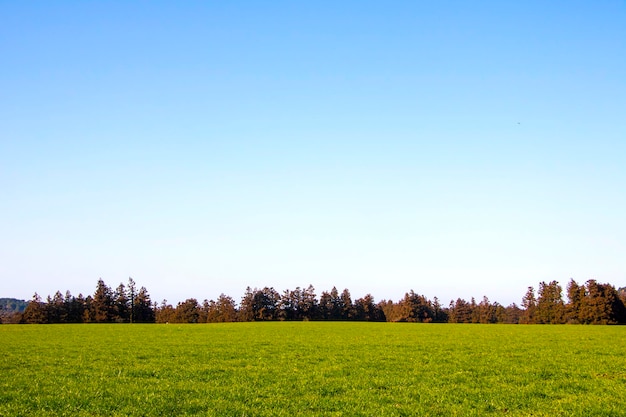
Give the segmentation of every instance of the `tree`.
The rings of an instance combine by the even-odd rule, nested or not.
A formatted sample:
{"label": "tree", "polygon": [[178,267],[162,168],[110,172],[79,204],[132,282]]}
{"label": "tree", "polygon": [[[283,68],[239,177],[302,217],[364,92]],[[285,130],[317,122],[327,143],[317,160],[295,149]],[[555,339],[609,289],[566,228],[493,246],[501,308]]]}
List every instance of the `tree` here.
{"label": "tree", "polygon": [[254,298],[253,300],[254,295],[252,289],[248,286],[241,301],[238,315],[239,317],[239,321],[250,321],[254,320],[254,313],[253,306]]}
{"label": "tree", "polygon": [[320,297],[318,307],[318,314],[320,319],[325,320],[330,320],[331,318],[333,307],[332,298],[329,292],[323,291]]}
{"label": "tree", "polygon": [[594,280],[589,280],[586,284],[586,294],[583,300],[579,316],[582,323],[589,324],[616,324],[626,322],[626,309],[617,292],[613,286],[609,284],[601,284]]}
{"label": "tree", "polygon": [[155,315],[155,319],[157,323],[166,323],[175,322],[176,318],[176,311],[172,305],[167,303],[167,300],[164,299],[161,304],[156,310]]}
{"label": "tree", "polygon": [[259,320],[263,321],[270,320],[276,320],[278,317],[278,303],[280,299],[279,293],[272,287],[264,287],[263,289],[254,291],[252,308],[253,312],[253,320]]}
{"label": "tree", "polygon": [[396,309],[395,321],[418,322],[428,323],[433,321],[435,314],[431,303],[422,295],[418,295],[412,290],[409,291],[399,303],[398,309]]}
{"label": "tree", "polygon": [[433,322],[438,323],[446,323],[448,320],[448,314],[446,310],[442,307],[437,297],[434,297],[432,304],[432,307],[434,315]]}
{"label": "tree", "polygon": [[340,298],[341,308],[341,320],[349,320],[353,318],[355,314],[355,309],[351,297],[349,290],[347,288],[342,291]]}
{"label": "tree", "polygon": [[307,288],[302,291],[301,299],[299,304],[300,318],[306,320],[313,320],[317,318],[318,308],[318,303],[315,292],[315,288],[310,284]]}
{"label": "tree", "polygon": [[484,324],[492,323],[496,323],[498,320],[497,314],[498,310],[498,303],[492,304],[486,296],[484,296],[482,301],[478,305],[476,308],[476,312],[478,317],[478,322]]}
{"label": "tree", "polygon": [[226,295],[222,293],[214,304],[216,312],[214,319],[215,322],[233,322],[237,321],[238,314],[235,302],[231,297]]}
{"label": "tree", "polygon": [[538,296],[534,313],[533,320],[534,323],[543,324],[561,324],[565,322],[565,306],[562,299],[562,289],[556,280],[549,283],[541,282],[539,286]]}
{"label": "tree", "polygon": [[130,312],[129,319],[131,323],[135,322],[135,298],[137,294],[135,281],[130,277],[129,276],[127,287],[127,292],[128,298],[130,302]]}
{"label": "tree", "polygon": [[174,318],[174,322],[181,323],[198,323],[199,316],[200,312],[198,301],[194,298],[189,298],[183,302],[179,302],[176,308]]}
{"label": "tree", "polygon": [[583,304],[586,294],[586,289],[584,285],[580,286],[571,278],[567,287],[567,292],[568,302],[566,305],[566,322],[574,324],[578,324],[582,322],[581,319],[581,313]]}
{"label": "tree", "polygon": [[91,323],[95,322],[94,310],[93,305],[93,297],[89,294],[84,300],[83,319],[83,323]]}
{"label": "tree", "polygon": [[513,324],[519,324],[522,317],[524,311],[518,307],[515,303],[505,307],[505,318],[504,323]]}
{"label": "tree", "polygon": [[294,320],[301,319],[301,310],[302,292],[299,286],[294,290],[285,290],[280,298],[278,302],[278,318],[282,320]]}
{"label": "tree", "polygon": [[47,323],[67,323],[67,312],[65,306],[64,298],[60,291],[56,291],[56,292],[52,298],[48,296],[47,301],[45,305],[45,309],[47,313]]}
{"label": "tree", "polygon": [[528,324],[534,323],[534,315],[537,304],[535,296],[534,288],[529,286],[525,295],[522,300],[522,306],[524,310],[521,318],[519,323]]}
{"label": "tree", "polygon": [[137,294],[133,298],[132,321],[139,323],[155,323],[155,312],[153,308],[150,296],[146,288],[142,286]]}
{"label": "tree", "polygon": [[85,310],[85,300],[82,294],[78,294],[78,297],[74,297],[69,291],[65,291],[65,299],[64,301],[67,320],[66,319],[67,323],[82,323]]}
{"label": "tree", "polygon": [[449,312],[448,311],[449,316],[448,321],[451,323],[472,323],[473,310],[471,304],[463,299],[459,298],[454,302],[450,301]]}
{"label": "tree", "polygon": [[114,303],[114,298],[112,290],[106,285],[102,279],[99,279],[97,285],[93,298],[91,307],[93,312],[93,318],[96,323],[102,323],[111,322],[114,320],[116,313]]}
{"label": "tree", "polygon": [[47,317],[44,304],[42,301],[40,296],[35,292],[31,301],[27,305],[25,310],[22,316],[22,323],[33,324],[40,324],[47,323]]}
{"label": "tree", "polygon": [[128,296],[126,286],[121,282],[116,289],[113,296],[114,312],[114,321],[119,322],[125,323],[130,322],[131,310],[131,302]]}
{"label": "tree", "polygon": [[204,300],[203,307],[202,307],[204,318],[199,321],[201,322],[213,323],[232,322],[238,321],[238,312],[234,300],[230,297],[222,293],[219,297],[217,301],[211,300]]}
{"label": "tree", "polygon": [[374,301],[374,297],[369,293],[362,298],[356,300],[354,305],[356,312],[354,319],[361,321],[385,321],[385,316],[382,310],[378,308]]}

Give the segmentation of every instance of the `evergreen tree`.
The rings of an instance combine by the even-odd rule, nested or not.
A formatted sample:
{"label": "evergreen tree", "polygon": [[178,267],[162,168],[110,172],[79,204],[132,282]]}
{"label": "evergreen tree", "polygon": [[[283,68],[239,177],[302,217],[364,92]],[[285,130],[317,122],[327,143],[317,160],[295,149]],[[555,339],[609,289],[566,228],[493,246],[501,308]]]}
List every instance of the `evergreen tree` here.
{"label": "evergreen tree", "polygon": [[56,291],[56,292],[52,298],[48,296],[47,301],[45,308],[48,317],[47,320],[48,323],[67,323],[67,313],[64,298],[60,291]]}
{"label": "evergreen tree", "polygon": [[342,291],[342,293],[340,297],[341,301],[341,320],[349,320],[353,319],[355,314],[355,310],[352,302],[351,295],[347,288]]}
{"label": "evergreen tree", "polygon": [[285,290],[280,298],[278,302],[278,318],[282,320],[296,320],[301,319],[301,312],[302,292],[299,286],[294,290]]}
{"label": "evergreen tree", "polygon": [[302,291],[301,299],[299,305],[300,318],[304,320],[316,320],[318,313],[318,302],[316,296],[314,287],[310,284],[307,288]]}
{"label": "evergreen tree", "polygon": [[586,289],[584,285],[580,286],[571,278],[567,288],[567,292],[568,302],[566,305],[566,322],[574,324],[582,323],[581,318],[581,313],[583,304],[586,294]]}
{"label": "evergreen tree", "polygon": [[126,286],[121,282],[116,289],[113,295],[114,313],[114,321],[119,322],[125,323],[130,322],[131,310],[131,303],[127,295],[127,291]]}
{"label": "evergreen tree", "polygon": [[538,296],[535,310],[533,318],[533,323],[544,324],[561,324],[565,322],[565,306],[562,299],[562,289],[556,280],[549,283],[541,282],[539,286]]}
{"label": "evergreen tree", "polygon": [[190,298],[182,302],[178,303],[176,308],[174,317],[175,317],[174,321],[178,323],[198,323],[199,316],[200,310],[198,302],[195,298]]}
{"label": "evergreen tree", "polygon": [[[131,323],[136,322],[135,315],[135,299],[137,295],[136,284],[134,280],[129,276],[127,287],[127,297],[129,301],[130,310],[129,319]],[[148,299],[149,301],[149,296]]]}
{"label": "evergreen tree", "polygon": [[146,288],[142,286],[137,294],[134,296],[132,314],[133,318],[133,322],[142,323],[155,323],[155,311],[152,306],[152,302],[149,294]]}
{"label": "evergreen tree", "polygon": [[594,280],[589,280],[586,284],[586,295],[582,304],[579,316],[582,323],[589,324],[615,324],[626,322],[625,312],[626,308],[619,297],[617,292],[613,286],[609,284],[602,284],[598,283]]}
{"label": "evergreen tree", "polygon": [[434,297],[432,304],[433,311],[434,315],[433,322],[438,323],[446,323],[448,320],[448,314],[446,310],[442,307],[437,297]]}
{"label": "evergreen tree", "polygon": [[164,299],[161,304],[156,310],[155,315],[155,319],[157,323],[170,323],[170,322],[174,323],[176,319],[176,312],[173,306],[167,303],[167,300]]}
{"label": "evergreen tree", "polygon": [[523,317],[524,311],[520,308],[514,303],[505,308],[505,319],[504,323],[513,324],[519,324]]}
{"label": "evergreen tree", "polygon": [[385,317],[383,311],[378,308],[374,301],[374,297],[369,293],[362,298],[356,300],[354,305],[356,312],[354,319],[361,321],[385,321]]}
{"label": "evergreen tree", "polygon": [[451,301],[449,308],[448,315],[448,323],[472,323],[473,311],[471,304],[463,299],[459,298],[454,302]]}
{"label": "evergreen tree", "polygon": [[331,320],[333,307],[332,298],[329,292],[323,291],[320,297],[318,307],[318,314],[320,319],[325,320]]}
{"label": "evergreen tree", "polygon": [[114,303],[114,298],[112,290],[106,285],[102,279],[98,279],[97,287],[92,300],[91,307],[93,314],[93,320],[97,323],[113,322],[116,314]]}
{"label": "evergreen tree", "polygon": [[44,304],[42,301],[40,296],[35,292],[32,299],[28,304],[22,316],[21,322],[29,324],[43,324],[48,322]]}
{"label": "evergreen tree", "polygon": [[434,321],[435,314],[431,303],[422,295],[418,295],[412,290],[409,291],[399,303],[399,307],[396,311],[395,318],[394,316],[395,321],[416,322],[421,322],[426,323]]}
{"label": "evergreen tree", "polygon": [[522,307],[524,310],[520,319],[520,323],[525,324],[530,324],[534,323],[534,316],[537,304],[533,287],[529,287],[525,295],[522,300]]}
{"label": "evergreen tree", "polygon": [[476,308],[476,313],[478,317],[478,323],[486,324],[491,323],[495,323],[498,321],[497,314],[497,303],[492,305],[488,298],[489,297],[484,296],[482,301],[478,305]]}
{"label": "evergreen tree", "polygon": [[254,301],[254,294],[251,288],[248,286],[241,301],[240,306],[239,312],[238,317],[239,315],[239,321],[250,321],[254,320],[254,311],[253,307]]}
{"label": "evergreen tree", "polygon": [[231,297],[221,293],[216,303],[217,313],[217,322],[233,322],[237,321],[238,314],[235,302]]}
{"label": "evergreen tree", "polygon": [[[82,323],[83,313],[83,305],[82,301],[77,300],[77,298],[72,296],[69,290],[65,292],[64,304],[64,308],[66,312],[66,323]],[[80,297],[82,298],[82,294]]]}

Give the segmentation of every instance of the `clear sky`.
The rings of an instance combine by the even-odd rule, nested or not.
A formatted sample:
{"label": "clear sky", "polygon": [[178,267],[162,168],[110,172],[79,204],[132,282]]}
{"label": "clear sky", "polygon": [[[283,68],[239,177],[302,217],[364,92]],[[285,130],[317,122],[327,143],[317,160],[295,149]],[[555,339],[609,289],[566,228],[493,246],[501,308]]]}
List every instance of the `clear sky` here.
{"label": "clear sky", "polygon": [[411,289],[446,304],[453,298],[488,297],[505,305],[520,301],[527,287],[543,281],[594,280],[626,286],[626,4],[622,1],[357,1],[99,2],[1,1],[0,11],[0,296],[30,299],[35,291],[44,296],[59,290],[92,295],[99,277],[113,288],[130,277],[148,289],[154,301],[215,298],[222,292],[239,301],[246,287],[274,286],[278,291],[314,284],[318,294],[335,286],[350,289],[354,299],[367,294],[396,301]]}

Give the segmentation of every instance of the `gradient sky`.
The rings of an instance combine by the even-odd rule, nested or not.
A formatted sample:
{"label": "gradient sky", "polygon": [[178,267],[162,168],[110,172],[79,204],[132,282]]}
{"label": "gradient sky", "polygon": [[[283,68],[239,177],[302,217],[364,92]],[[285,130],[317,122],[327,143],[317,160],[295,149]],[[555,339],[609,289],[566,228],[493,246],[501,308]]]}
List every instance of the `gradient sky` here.
{"label": "gradient sky", "polygon": [[59,290],[93,295],[98,277],[114,288],[131,277],[150,291],[153,301],[216,298],[222,292],[239,301],[246,287],[272,286],[281,291],[314,284],[318,295],[324,290],[349,288],[354,299],[371,292],[376,299],[398,300],[410,289],[446,304],[452,299],[486,296],[505,305],[520,301],[527,287],[543,281],[596,280],[626,286],[626,4],[622,1],[495,1],[377,2],[361,1],[106,2],[2,1],[0,10],[0,296],[30,299],[35,291],[44,296]]}

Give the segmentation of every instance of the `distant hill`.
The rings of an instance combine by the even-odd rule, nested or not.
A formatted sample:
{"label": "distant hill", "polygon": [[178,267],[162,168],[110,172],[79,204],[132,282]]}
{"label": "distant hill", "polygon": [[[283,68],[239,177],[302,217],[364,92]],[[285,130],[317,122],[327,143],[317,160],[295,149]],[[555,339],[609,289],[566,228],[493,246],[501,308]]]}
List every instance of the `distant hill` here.
{"label": "distant hill", "polygon": [[28,303],[27,301],[11,298],[0,298],[0,310],[4,313],[11,313],[20,312],[20,313],[24,311]]}

